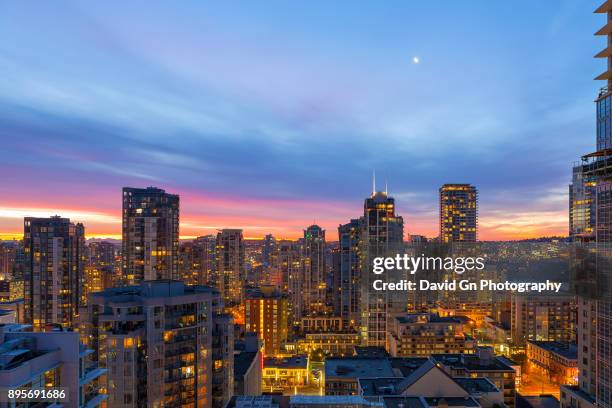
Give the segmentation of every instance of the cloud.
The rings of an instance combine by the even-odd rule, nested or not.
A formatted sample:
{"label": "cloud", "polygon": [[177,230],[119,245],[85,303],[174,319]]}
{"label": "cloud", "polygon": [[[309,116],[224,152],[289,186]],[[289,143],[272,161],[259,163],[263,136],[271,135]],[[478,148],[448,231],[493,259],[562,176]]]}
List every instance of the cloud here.
{"label": "cloud", "polygon": [[[154,184],[183,194],[181,203],[189,234],[223,225],[242,225],[258,234],[265,228],[299,236],[302,225],[317,217],[330,229],[361,213],[362,199],[369,194],[371,169],[385,173],[408,232],[437,233],[438,187],[446,182],[469,182],[479,187],[482,235],[493,237],[560,230],[567,215],[566,185],[569,180],[571,161],[593,146],[592,68],[583,56],[582,32],[591,33],[591,8],[578,2],[566,2],[556,16],[546,7],[525,2],[528,15],[519,7],[488,7],[483,1],[468,5],[449,5],[442,15],[431,4],[401,4],[337,8],[302,7],[299,17],[294,8],[277,5],[272,9],[186,4],[179,8],[156,3],[143,14],[136,5],[68,6],[60,13],[53,7],[28,8],[12,4],[0,18],[0,37],[15,39],[0,46],[0,168],[12,174],[0,187],[0,200],[16,204],[31,203],[26,187],[36,189],[39,202],[52,202],[63,208],[60,200],[73,199],[93,213],[118,210],[106,194],[115,194],[124,185]],[[423,55],[420,65],[410,64],[410,55]],[[27,17],[35,30],[14,22]],[[555,42],[532,41],[554,35]],[[91,198],[75,192],[95,190]],[[413,16],[413,24],[405,24],[405,15]],[[547,68],[556,63],[564,69]]]}

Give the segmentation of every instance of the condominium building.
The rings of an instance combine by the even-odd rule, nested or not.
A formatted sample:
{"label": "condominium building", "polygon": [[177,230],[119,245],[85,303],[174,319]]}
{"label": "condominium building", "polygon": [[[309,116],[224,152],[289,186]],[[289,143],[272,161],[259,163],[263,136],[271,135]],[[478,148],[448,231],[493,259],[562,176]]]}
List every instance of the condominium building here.
{"label": "condominium building", "polygon": [[17,243],[11,242],[0,242],[0,278],[5,279],[13,275],[14,267],[16,262],[18,247]]}
{"label": "condominium building", "polygon": [[216,245],[216,262],[218,278],[217,286],[227,306],[242,304],[244,297],[245,269],[245,250],[242,230],[238,229],[223,229],[217,234]]}
{"label": "condominium building", "polygon": [[596,177],[585,174],[583,165],[573,166],[572,175],[572,181],[569,187],[569,236],[572,241],[588,242],[593,241],[595,237],[596,213],[595,205],[596,181]]}
{"label": "condominium building", "polygon": [[179,221],[179,196],[167,193],[163,190],[155,187],[141,188],[134,188],[124,187],[123,191],[122,226],[122,257],[124,278],[127,284],[134,285],[144,280],[167,279],[178,279]]}
{"label": "condominium building", "polygon": [[596,329],[596,371],[597,375],[596,394],[596,402],[598,407],[612,408],[612,285],[610,279],[610,261],[612,254],[612,184],[610,177],[612,170],[610,164],[612,143],[612,15],[612,0],[606,0],[594,12],[606,15],[606,24],[594,34],[604,36],[606,48],[597,54],[595,58],[604,58],[607,62],[606,71],[594,79],[606,81],[606,85],[600,91],[596,100],[596,145],[597,151],[587,156],[595,161],[585,167],[585,173],[590,177],[596,177],[596,217],[595,236],[599,260],[597,265],[600,291],[595,303]]}
{"label": "condominium building", "polygon": [[84,228],[82,224],[74,224],[69,219],[55,216],[48,218],[39,218],[25,217],[24,222],[24,322],[32,325],[35,331],[44,330],[47,325],[60,325],[67,328],[77,326],[81,306],[84,302],[83,284],[85,257],[85,241]]}
{"label": "condominium building", "polygon": [[514,344],[525,346],[527,340],[560,341],[573,341],[575,337],[575,318],[576,302],[573,296],[561,294],[550,294],[512,293],[511,302],[511,336]]}
{"label": "condominium building", "polygon": [[[403,252],[404,248],[403,241],[404,226],[402,217],[396,214],[395,200],[385,192],[376,192],[375,187],[371,196],[364,200],[364,213],[361,222],[361,268],[360,287],[361,291],[360,300],[361,331],[365,345],[382,347],[386,346],[389,318],[395,313],[406,311],[406,300],[404,294],[373,290],[372,282],[379,277],[372,272],[373,259],[377,257],[392,256]],[[406,277],[396,270],[387,272],[386,280],[391,281],[398,281]]]}
{"label": "condominium building", "polygon": [[222,312],[222,304],[220,294],[212,288],[199,286],[187,286],[181,281],[143,281],[139,286],[113,288],[91,295],[88,307],[91,321],[89,329],[90,343],[101,366],[108,369],[105,386],[109,393],[108,407],[166,406],[221,407],[231,398],[233,390],[233,319]]}
{"label": "condominium building", "polygon": [[287,340],[289,316],[288,300],[287,296],[282,294],[273,286],[263,286],[259,288],[247,290],[245,301],[245,331],[248,333],[252,332],[257,334],[264,341],[264,356],[273,356],[279,354],[282,344]]}
{"label": "condominium building", "polygon": [[93,242],[88,242],[86,246],[86,270],[85,289],[90,293],[103,290],[108,287],[119,286],[124,283],[121,274],[121,246],[111,242]]}
{"label": "condominium building", "polygon": [[361,224],[359,219],[352,219],[349,223],[338,226],[339,247],[338,262],[337,266],[340,282],[339,288],[340,308],[339,313],[342,318],[344,326],[351,326],[357,328],[360,323],[360,317],[361,271],[362,267],[361,262]]}
{"label": "condominium building", "polygon": [[302,280],[303,276],[302,271],[302,243],[298,241],[284,240],[279,240],[276,247],[277,253],[274,257],[272,267],[281,282],[280,288],[282,293],[287,293],[289,301],[290,320],[292,324],[300,323],[300,319],[303,314],[303,310],[304,300],[302,294]]}
{"label": "condominium building", "polygon": [[440,240],[445,243],[456,242],[477,242],[477,201],[478,193],[476,187],[469,184],[445,184],[439,189],[440,197]]}
{"label": "condominium building", "polygon": [[576,331],[578,371],[579,375],[578,382],[579,388],[591,396],[596,395],[597,385],[597,320],[596,311],[597,301],[580,295],[577,299],[577,318]]}
{"label": "condominium building", "polygon": [[303,250],[303,255],[302,286],[301,291],[303,298],[303,313],[305,316],[310,315],[315,315],[327,312],[326,297],[326,282],[327,278],[326,274],[325,251],[325,231],[317,225],[311,225],[304,231]]}
{"label": "condominium building", "polygon": [[196,238],[192,241],[181,243],[179,247],[179,274],[181,278],[185,283],[190,284],[217,286],[216,263],[216,236],[210,235]]}
{"label": "condominium building", "polygon": [[[27,326],[12,324],[10,325],[0,325],[0,388],[5,389],[13,389],[38,390],[54,388],[65,393],[65,397],[59,398],[56,402],[61,406],[69,408],[93,408],[99,406],[107,399],[107,395],[101,392],[101,379],[106,371],[89,358],[93,350],[88,349],[80,342],[79,333],[59,330],[44,332],[29,332]],[[0,407],[5,408],[17,406],[5,401],[0,401]]]}

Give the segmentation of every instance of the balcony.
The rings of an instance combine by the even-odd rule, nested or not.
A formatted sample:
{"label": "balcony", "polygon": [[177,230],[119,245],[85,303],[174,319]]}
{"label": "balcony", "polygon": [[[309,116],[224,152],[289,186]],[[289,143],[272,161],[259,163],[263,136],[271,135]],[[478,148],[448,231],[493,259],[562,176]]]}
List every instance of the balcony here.
{"label": "balcony", "polygon": [[79,384],[81,387],[92,382],[94,380],[107,372],[107,368],[100,368],[99,366],[95,365],[86,369],[84,374],[81,378],[79,382]]}
{"label": "balcony", "polygon": [[107,394],[94,393],[96,394],[91,394],[85,397],[85,403],[82,408],[93,408],[97,407],[104,401],[108,398]]}

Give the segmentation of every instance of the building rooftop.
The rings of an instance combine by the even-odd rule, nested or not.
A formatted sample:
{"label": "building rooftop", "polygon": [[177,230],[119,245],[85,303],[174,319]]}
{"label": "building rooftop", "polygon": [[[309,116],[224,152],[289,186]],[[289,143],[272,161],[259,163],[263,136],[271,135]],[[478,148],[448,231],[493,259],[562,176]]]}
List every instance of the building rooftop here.
{"label": "building rooftop", "polygon": [[465,324],[470,323],[471,319],[465,316],[440,316],[435,313],[417,313],[413,314],[408,314],[395,317],[397,321],[404,324],[409,323],[446,323],[461,324]]}
{"label": "building rooftop", "polygon": [[233,396],[227,405],[227,408],[289,408],[289,396],[275,395],[262,395],[260,396]]}
{"label": "building rooftop", "polygon": [[570,392],[578,396],[583,399],[592,403],[593,404],[597,403],[596,402],[595,398],[591,395],[583,390],[577,385],[560,385],[561,389],[565,389]]}
{"label": "building rooftop", "polygon": [[256,352],[244,352],[234,355],[234,376],[235,380],[242,380],[242,379],[252,365],[254,360],[258,353]]}
{"label": "building rooftop", "polygon": [[384,358],[389,357],[389,354],[384,347],[364,346],[355,346],[354,350],[355,350],[356,357],[363,358]]}
{"label": "building rooftop", "polygon": [[576,343],[569,342],[551,341],[535,341],[529,340],[528,343],[529,343],[543,349],[555,354],[559,355],[567,359],[573,360],[577,360],[577,350]]}
{"label": "building rooftop", "polygon": [[330,359],[325,360],[325,378],[356,378],[379,377],[395,377],[394,372],[389,359],[371,358],[354,358]]}
{"label": "building rooftop", "polygon": [[389,378],[359,378],[359,385],[364,396],[373,396],[394,395],[398,395],[397,387],[399,383],[403,382],[403,378],[399,377],[393,377]]}
{"label": "building rooftop", "polygon": [[322,405],[326,407],[333,406],[356,406],[360,405],[362,406],[381,407],[385,406],[380,402],[373,402],[367,400],[361,396],[353,395],[323,396],[304,395],[296,395],[290,397],[290,403],[292,406],[297,404],[302,405],[302,404],[309,405]]}
{"label": "building rooftop", "polygon": [[529,396],[524,396],[517,393],[516,402],[516,408],[559,408],[560,404],[558,399],[551,395]]}
{"label": "building rooftop", "polygon": [[388,358],[396,375],[403,378],[407,377],[424,364],[424,363],[430,359],[427,357],[397,357],[393,358]]}
{"label": "building rooftop", "polygon": [[436,361],[446,366],[458,369],[461,368],[471,371],[513,371],[515,370],[502,359],[496,356],[486,359],[482,359],[476,354],[435,354],[431,357]]}
{"label": "building rooftop", "polygon": [[470,397],[463,398],[459,397],[451,397],[447,398],[425,398],[426,403],[430,407],[444,406],[453,407],[480,407],[480,405],[474,398]]}
{"label": "building rooftop", "polygon": [[265,286],[253,288],[247,288],[245,292],[245,297],[248,299],[281,299],[286,297],[286,295],[282,294],[276,287],[268,285],[269,286]]}
{"label": "building rooftop", "polygon": [[275,358],[273,357],[265,358],[264,363],[264,367],[289,368],[300,368],[307,369],[308,359],[306,355],[297,355],[292,357],[284,358]]}
{"label": "building rooftop", "polygon": [[475,378],[471,378],[465,377],[466,378],[457,377],[453,379],[466,390],[471,395],[481,393],[485,393],[498,392],[500,391],[489,379],[484,377]]}
{"label": "building rooftop", "polygon": [[93,296],[101,296],[107,298],[112,298],[117,301],[122,302],[132,301],[142,297],[152,298],[187,295],[201,293],[218,293],[214,288],[206,286],[196,285],[185,285],[182,281],[168,280],[153,280],[151,281],[143,281],[140,285],[136,285],[108,288],[103,291],[94,293]]}
{"label": "building rooftop", "polygon": [[383,398],[383,400],[386,408],[429,408],[424,398],[420,397],[413,396],[409,397],[401,396],[387,396]]}

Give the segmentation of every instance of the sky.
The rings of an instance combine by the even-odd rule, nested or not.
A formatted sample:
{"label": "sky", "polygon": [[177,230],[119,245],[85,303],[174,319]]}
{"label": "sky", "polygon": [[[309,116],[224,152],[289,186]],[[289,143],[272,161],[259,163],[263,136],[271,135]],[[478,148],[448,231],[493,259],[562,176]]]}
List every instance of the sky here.
{"label": "sky", "polygon": [[181,237],[207,235],[221,228],[244,228],[246,237],[260,237],[268,233],[285,238],[297,238],[312,222],[323,226],[333,240],[339,225],[363,213],[363,199],[370,194],[374,169],[380,191],[386,182],[409,234],[438,235],[438,188],[445,183],[472,183],[479,189],[479,238],[486,240],[511,239],[568,234],[568,189],[572,164],[595,147],[595,107],[593,101],[601,84],[592,79],[605,69],[605,62],[592,58],[606,43],[592,34],[606,22],[604,16],[593,13],[599,2],[579,0],[455,1],[311,1],[269,2],[134,1],[76,2],[0,2],[0,238],[19,237],[23,231],[23,216],[61,215],[85,224],[87,237],[119,237],[121,232],[121,187],[156,186],[181,196]]}

